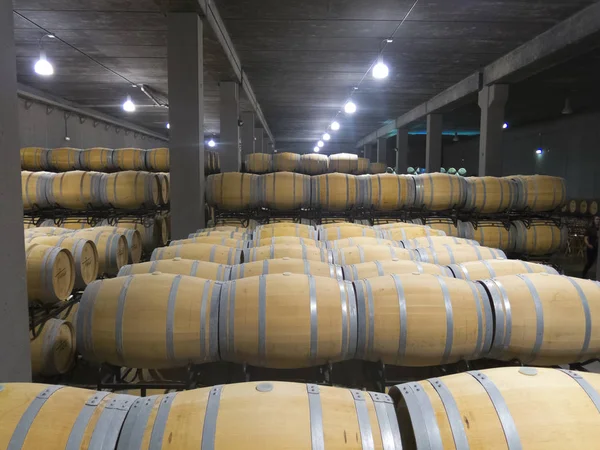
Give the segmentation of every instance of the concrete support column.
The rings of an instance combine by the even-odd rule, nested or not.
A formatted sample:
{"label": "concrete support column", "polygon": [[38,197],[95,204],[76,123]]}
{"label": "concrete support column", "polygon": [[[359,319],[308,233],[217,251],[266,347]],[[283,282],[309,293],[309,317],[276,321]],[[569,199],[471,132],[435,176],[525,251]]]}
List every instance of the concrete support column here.
{"label": "concrete support column", "polygon": [[258,153],[266,153],[265,150],[266,144],[265,146],[264,131],[262,128],[257,128],[254,130],[255,142],[255,152]]}
{"label": "concrete support column", "polygon": [[479,93],[479,104],[481,111],[481,121],[479,159],[479,176],[502,176],[502,138],[504,118],[504,111],[508,96],[509,89],[508,85],[491,85],[483,88]]}
{"label": "concrete support column", "polygon": [[254,139],[255,129],[255,116],[253,112],[243,112],[242,115],[243,126],[242,127],[242,160],[244,161],[247,156],[255,152],[255,143]]}
{"label": "concrete support column", "polygon": [[168,13],[168,75],[170,128],[171,204],[172,235],[174,239],[183,239],[196,230],[205,227],[204,124],[203,59],[203,24],[196,12],[186,13]]}
{"label": "concrete support column", "polygon": [[265,139],[264,141],[266,144],[266,153],[273,154],[274,154],[274,146],[270,139]]}
{"label": "concrete support column", "polygon": [[220,82],[220,162],[222,172],[239,172],[241,167],[240,128],[238,123],[239,119],[239,85],[235,82]]}
{"label": "concrete support column", "polygon": [[363,149],[363,157],[370,160],[370,153],[371,145],[369,144],[364,144]]}
{"label": "concrete support column", "polygon": [[376,162],[381,163],[381,162],[386,163],[387,142],[387,138],[385,137],[381,137],[377,139],[377,147]]}
{"label": "concrete support column", "polygon": [[408,153],[409,149],[408,142],[408,129],[398,129],[396,137],[396,173],[401,174],[407,173],[408,165]]}
{"label": "concrete support column", "polygon": [[439,172],[442,165],[442,143],[443,121],[443,116],[440,114],[428,114],[427,119],[426,154],[426,169],[427,173]]}
{"label": "concrete support column", "polygon": [[20,193],[21,189],[17,101],[16,59],[13,32],[13,22],[12,1],[0,1],[0,59],[2,63],[0,67],[0,147],[2,154],[2,162],[0,166],[0,202],[2,209],[0,217],[0,284],[2,291],[0,298],[0,382],[31,382],[28,306],[26,284],[25,257],[23,235],[23,205]]}

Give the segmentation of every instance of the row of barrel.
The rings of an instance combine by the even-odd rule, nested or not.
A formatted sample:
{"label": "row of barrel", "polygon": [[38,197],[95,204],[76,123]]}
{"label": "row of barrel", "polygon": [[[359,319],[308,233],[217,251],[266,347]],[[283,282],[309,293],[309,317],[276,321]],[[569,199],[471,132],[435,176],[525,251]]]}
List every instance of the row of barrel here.
{"label": "row of barrel", "polygon": [[417,175],[400,175],[390,174],[357,176],[339,173],[311,176],[288,172],[280,172],[263,175],[232,172],[208,176],[206,188],[206,200],[209,205],[224,211],[242,211],[263,208],[280,211],[292,211],[311,208],[334,212],[363,208],[379,211],[395,211],[412,208],[439,211],[454,209],[490,214],[504,212],[508,210],[540,212],[554,210],[566,203],[566,188],[564,179],[550,176],[474,177],[466,178],[440,173]]}
{"label": "row of barrel", "polygon": [[[62,172],[78,170],[104,172],[131,171],[170,172],[170,157],[168,148],[141,149],[137,148],[129,148],[113,149],[97,147],[85,149],[67,148],[69,147],[51,149],[36,147],[25,147],[20,150],[22,170],[33,171],[41,171]],[[218,152],[205,151],[205,171],[206,175],[220,172],[220,158]]]}
{"label": "row of barrel", "polygon": [[344,173],[357,175],[385,173],[387,168],[385,163],[372,162],[367,158],[361,158],[354,154],[333,154],[329,156],[316,153],[304,154],[299,154],[287,152],[273,154],[255,153],[247,155],[245,162],[245,168],[246,172],[257,174],[262,174],[274,172],[293,172],[302,173],[308,175],[319,175],[329,173]]}
{"label": "row of barrel", "polygon": [[598,213],[598,201],[594,200],[577,200],[573,199],[568,202],[568,204],[563,207],[563,212],[573,215],[586,216],[596,216]]}
{"label": "row of barrel", "polygon": [[143,397],[124,393],[98,392],[79,388],[39,384],[9,383],[0,385],[0,416],[4,419],[0,431],[0,447],[11,449],[39,449],[54,450],[87,448],[148,450],[172,447],[180,450],[245,448],[267,450],[287,448],[309,449],[340,448],[351,450],[383,450],[571,448],[574,442],[582,450],[597,449],[600,425],[600,375],[560,369],[506,367],[479,371],[472,371],[393,386],[387,394],[311,384],[284,382],[249,382],[214,386],[188,391]]}
{"label": "row of barrel", "polygon": [[25,211],[42,210],[60,208],[79,211],[84,210],[103,208],[112,208],[128,210],[143,209],[151,209],[169,204],[170,198],[170,173],[155,173],[140,171],[125,171],[108,174],[99,172],[90,172],[77,170],[59,173],[21,171],[22,187],[22,198]]}

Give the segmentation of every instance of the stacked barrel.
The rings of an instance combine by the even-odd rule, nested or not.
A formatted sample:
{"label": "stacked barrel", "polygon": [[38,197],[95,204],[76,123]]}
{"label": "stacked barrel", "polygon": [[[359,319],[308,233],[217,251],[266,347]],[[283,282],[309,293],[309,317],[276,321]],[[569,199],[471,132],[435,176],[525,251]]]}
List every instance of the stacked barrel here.
{"label": "stacked barrel", "polygon": [[303,154],[302,155],[288,152],[283,152],[272,155],[263,153],[254,153],[247,156],[245,162],[245,171],[249,173],[258,174],[263,174],[273,172],[294,172],[309,175],[321,175],[327,173],[341,173],[357,175],[378,174],[386,172],[387,166],[383,163],[371,163],[367,158],[360,158],[355,154],[341,153],[328,156],[317,153]]}

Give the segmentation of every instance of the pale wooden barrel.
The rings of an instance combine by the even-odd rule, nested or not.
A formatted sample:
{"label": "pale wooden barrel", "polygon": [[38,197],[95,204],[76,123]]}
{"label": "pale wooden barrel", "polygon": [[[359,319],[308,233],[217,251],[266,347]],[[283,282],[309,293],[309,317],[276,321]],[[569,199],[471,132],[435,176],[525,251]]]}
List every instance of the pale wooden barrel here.
{"label": "pale wooden barrel", "polygon": [[543,365],[553,365],[583,362],[597,357],[600,351],[600,328],[592,326],[593,320],[600,312],[600,286],[597,282],[543,273],[504,276],[480,282],[489,292],[495,313],[495,334],[491,357],[495,359],[508,360],[516,359],[526,364]]}
{"label": "pale wooden barrel", "polygon": [[158,217],[147,219],[147,218],[139,220],[119,219],[117,227],[122,228],[135,229],[140,233],[142,241],[143,253],[150,254],[155,248],[164,246],[168,242],[168,237],[166,234],[166,227],[163,220]]}
{"label": "pale wooden barrel", "polygon": [[338,154],[333,154],[329,156],[329,172],[332,173],[353,174],[358,172],[358,163],[359,157],[355,154],[342,153]]}
{"label": "pale wooden barrel", "polygon": [[272,246],[258,247],[243,250],[243,262],[253,262],[286,257],[298,259],[325,262],[331,262],[331,254],[327,249],[310,246],[298,245],[270,245]]}
{"label": "pale wooden barrel", "polygon": [[318,226],[319,229],[323,229],[336,228],[342,226],[353,226],[361,228],[371,228],[370,226],[359,223],[347,222],[342,219],[338,220],[334,220],[334,221],[330,223],[326,223]]}
{"label": "pale wooden barrel", "polygon": [[367,158],[358,157],[358,161],[356,169],[353,173],[356,175],[365,175],[369,173],[370,167],[370,160]]}
{"label": "pale wooden barrel", "polygon": [[374,261],[363,263],[348,265],[342,267],[345,280],[352,281],[368,278],[373,278],[395,274],[404,274],[423,273],[427,274],[453,277],[453,273],[447,268],[443,266],[433,264],[423,263],[417,261],[396,259],[394,260]]}
{"label": "pale wooden barrel", "polygon": [[498,248],[504,251],[508,251],[512,250],[512,242],[511,242],[509,229],[507,229],[504,223],[492,221],[481,221],[477,223],[477,229],[472,222],[464,222],[458,221],[458,227],[459,233],[463,238],[472,239],[487,247]]}
{"label": "pale wooden barrel", "polygon": [[[119,447],[146,450],[170,446],[177,450],[208,449],[239,449],[249,447],[259,449],[283,449],[290,446],[300,449],[336,449],[359,450],[367,448],[397,450],[401,449],[401,438],[394,416],[394,409],[390,398],[384,394],[308,384],[279,382],[248,382],[182,392],[150,400],[155,406],[146,406],[154,411],[162,400],[168,402],[170,408],[161,408],[164,412],[162,416],[151,414],[147,420],[137,419],[139,433],[123,436],[119,441]],[[139,445],[139,435],[143,436],[143,446]]]}
{"label": "pale wooden barrel", "polygon": [[80,149],[70,148],[54,148],[48,150],[47,157],[48,165],[51,170],[58,172],[63,172],[82,169],[80,158],[82,152]]}
{"label": "pale wooden barrel", "polygon": [[393,222],[385,223],[383,224],[375,225],[374,228],[379,229],[388,230],[398,228],[418,227],[422,227],[424,225],[421,223],[419,224],[407,222],[399,222],[395,221]]}
{"label": "pale wooden barrel", "polygon": [[75,274],[75,278],[74,289],[83,289],[98,277],[99,267],[99,258],[96,246],[93,241],[83,238],[74,237],[70,234],[62,234],[64,235],[47,236],[35,235],[25,239],[27,243],[34,243],[56,247],[60,247],[69,250],[74,260]]}
{"label": "pale wooden barrel", "polygon": [[369,361],[380,361],[386,364],[404,366],[436,366],[466,360],[475,360],[485,356],[492,345],[493,316],[485,289],[471,282],[433,275],[418,274],[394,275],[355,281],[359,322],[358,333],[357,358]]}
{"label": "pale wooden barrel", "polygon": [[465,209],[482,213],[499,213],[513,208],[517,200],[517,192],[515,184],[509,178],[489,177],[470,177],[466,178],[467,184]]}
{"label": "pale wooden barrel", "polygon": [[51,170],[48,160],[48,149],[44,148],[34,147],[26,147],[20,149],[20,154],[21,166],[22,170],[33,171],[44,171]]}
{"label": "pale wooden barrel", "polygon": [[247,172],[252,173],[259,174],[268,173],[273,170],[273,157],[271,154],[259,153],[254,153],[246,156],[245,167]]}
{"label": "pale wooden barrel", "polygon": [[460,209],[464,206],[466,199],[467,183],[463,177],[452,175],[437,173],[433,173],[414,176],[416,188],[415,207],[422,208],[433,211],[441,211],[455,208]]}
{"label": "pale wooden barrel", "polygon": [[370,227],[359,227],[351,225],[343,225],[336,227],[332,227],[319,230],[319,240],[324,241],[342,240],[343,239],[358,237],[368,237],[384,239],[389,237],[383,232]]}
{"label": "pale wooden barrel", "polygon": [[309,175],[319,175],[327,173],[328,169],[329,159],[326,155],[317,154],[311,153],[313,154],[303,154],[300,161],[299,170],[303,173]]}
{"label": "pale wooden barrel", "polygon": [[246,363],[256,366],[275,368],[299,368],[315,366],[331,362],[343,361],[354,357],[356,342],[356,301],[351,283],[330,278],[287,273],[264,275],[232,281],[223,285],[220,301],[220,318],[219,347],[222,360],[237,363]]}
{"label": "pale wooden barrel", "polygon": [[126,171],[104,175],[101,196],[104,205],[111,205],[116,208],[129,209],[153,208],[159,205],[159,188],[158,181],[155,175],[149,172],[133,171]]}
{"label": "pale wooden barrel", "polygon": [[372,174],[382,174],[386,173],[387,165],[384,163],[374,162],[376,163],[370,163],[369,169],[369,173]]}
{"label": "pale wooden barrel", "polygon": [[127,263],[129,259],[129,248],[126,238],[122,234],[114,233],[110,231],[93,229],[76,231],[73,236],[77,238],[84,238],[93,241],[96,246],[98,254],[99,270],[99,274],[116,275],[121,267]]}
{"label": "pale wooden barrel", "polygon": [[428,226],[409,226],[407,227],[397,228],[399,227],[379,231],[385,239],[397,241],[405,241],[418,238],[441,236],[446,236],[444,231],[435,229]]}
{"label": "pale wooden barrel", "polygon": [[186,366],[189,362],[197,364],[218,360],[218,338],[217,334],[218,304],[221,283],[189,276],[155,273],[143,274],[97,281],[88,286],[81,299],[77,322],[77,340],[78,350],[85,360],[100,363],[109,363],[113,365],[154,369]]}
{"label": "pale wooden barrel", "polygon": [[563,249],[567,243],[568,237],[568,230],[566,227],[560,228],[553,222],[538,221],[531,221],[529,228],[523,221],[515,221],[511,223],[510,235],[511,245],[511,251],[518,253],[534,255],[547,255],[555,253]]}
{"label": "pale wooden barrel", "polygon": [[518,260],[507,260],[492,260],[474,261],[448,266],[456,278],[473,281],[484,280],[501,276],[513,275],[529,273],[546,273],[558,275],[558,272],[550,266],[534,263]]}
{"label": "pale wooden barrel", "polygon": [[445,235],[457,237],[462,237],[459,230],[457,224],[451,219],[436,218],[432,219],[426,219],[426,225],[431,228],[435,230],[443,231]]}
{"label": "pale wooden barrel", "polygon": [[149,171],[158,172],[169,172],[170,168],[170,157],[169,148],[153,148],[155,149],[150,149],[145,152],[145,166]]}
{"label": "pale wooden barrel", "polygon": [[111,172],[117,170],[117,167],[113,158],[114,149],[95,147],[82,150],[80,157],[81,166],[82,170],[102,172]]}
{"label": "pale wooden barrel", "polygon": [[390,240],[372,237],[367,237],[359,236],[361,237],[356,237],[332,241],[326,241],[327,248],[332,249],[339,249],[348,247],[352,247],[360,245],[376,245],[380,246],[383,245],[400,248],[403,248],[401,242],[397,241]]}
{"label": "pale wooden barrel", "polygon": [[302,208],[306,208],[310,206],[311,198],[311,177],[297,173],[285,172],[278,172],[261,176],[261,205],[273,210],[294,211]]}
{"label": "pale wooden barrel", "polygon": [[341,268],[340,266],[319,261],[304,259],[298,259],[287,257],[281,258],[269,259],[236,265],[231,267],[231,280],[251,277],[260,275],[290,273],[335,278],[341,280],[343,279]]}
{"label": "pale wooden barrel", "polygon": [[495,259],[506,259],[506,255],[502,250],[479,246],[465,245],[451,245],[443,244],[433,247],[416,249],[419,258],[423,262],[445,265],[456,264],[473,261],[477,261]]}
{"label": "pale wooden barrel", "polygon": [[311,203],[314,208],[326,211],[345,211],[354,207],[357,199],[358,185],[358,179],[353,175],[337,173],[322,175],[311,177]]}
{"label": "pale wooden barrel", "polygon": [[530,176],[514,176],[509,178],[516,185],[517,199],[515,206],[515,210],[523,210],[527,209],[536,212],[551,211],[562,206],[566,201],[566,183],[563,178],[540,175],[534,175]]}
{"label": "pale wooden barrel", "polygon": [[51,185],[54,174],[47,172],[34,172],[22,171],[21,174],[22,194],[22,198],[24,210],[41,209],[46,209],[52,206],[47,195],[49,183]]}
{"label": "pale wooden barrel", "polygon": [[182,245],[158,248],[154,250],[151,257],[151,261],[168,259],[172,259],[176,257],[230,265],[237,264],[241,262],[242,251],[232,248],[218,245],[208,244],[184,244]]}
{"label": "pale wooden barrel", "polygon": [[266,223],[268,224],[259,225],[255,227],[256,231],[260,230],[264,228],[268,228],[285,227],[294,226],[311,229],[314,229],[314,226],[304,223],[298,223],[291,220],[286,221],[285,219],[272,219],[275,220],[281,220],[281,221]]}
{"label": "pale wooden barrel", "polygon": [[159,260],[123,266],[118,273],[119,277],[138,274],[145,274],[159,272],[171,274],[191,276],[204,279],[219,281],[229,281],[232,266],[197,260],[184,259],[180,257],[175,257],[171,259]]}
{"label": "pale wooden barrel", "polygon": [[413,206],[415,199],[415,185],[413,177],[391,174],[384,174],[380,175],[365,175],[357,177],[358,185],[357,205],[369,209],[374,209],[378,211],[393,211]]}
{"label": "pale wooden barrel", "polygon": [[288,245],[301,245],[317,247],[324,247],[323,242],[317,241],[313,239],[291,236],[278,236],[280,237],[265,238],[258,240],[252,240],[246,242],[248,248],[283,244]]}
{"label": "pale wooden barrel", "polygon": [[218,226],[208,228],[198,229],[196,233],[218,232],[235,232],[246,233],[248,229],[248,228],[240,226],[226,225],[216,225]]}
{"label": "pale wooden barrel", "polygon": [[169,246],[172,246],[188,244],[194,244],[198,243],[203,244],[216,244],[222,246],[238,249],[243,249],[248,247],[248,242],[244,240],[238,239],[234,239],[226,238],[218,236],[202,236],[179,240],[175,240],[170,242]]}
{"label": "pale wooden barrel", "polygon": [[202,231],[195,233],[190,234],[188,237],[189,239],[196,238],[214,238],[223,239],[244,240],[248,238],[248,234],[243,231],[232,231],[226,230],[220,231],[220,229],[216,229],[213,231]]}
{"label": "pale wooden barrel", "polygon": [[[74,327],[76,326],[77,313],[79,308],[79,302],[77,302],[72,304],[60,313],[57,315],[57,319],[65,321],[69,323]],[[73,339],[74,343],[76,335],[73,332]]]}
{"label": "pale wooden barrel", "polygon": [[257,229],[253,234],[253,240],[259,240],[277,237],[283,237],[285,236],[307,238],[316,240],[318,236],[317,231],[312,227],[306,227],[300,224],[290,224],[287,226],[277,226],[273,227],[269,226],[264,226]]}
{"label": "pale wooden barrel", "polygon": [[206,179],[206,200],[209,206],[216,207],[221,210],[234,211],[240,211],[257,208],[259,205],[260,196],[259,187],[260,177],[256,175],[243,173],[227,172],[227,173],[211,175]]}
{"label": "pale wooden barrel", "polygon": [[580,206],[578,201],[573,199],[568,202],[568,209],[569,213],[573,214],[577,214]]}
{"label": "pale wooden barrel", "polygon": [[159,187],[159,202],[161,205],[165,205],[169,204],[170,200],[170,174],[166,173],[156,173],[156,175]]}
{"label": "pale wooden barrel", "polygon": [[294,153],[286,152],[281,153],[273,154],[273,172],[297,172],[300,166],[301,155]]}
{"label": "pale wooden barrel", "polygon": [[396,248],[389,246],[367,245],[358,245],[358,246],[336,249],[331,251],[333,258],[333,263],[341,265],[350,265],[374,261],[399,260],[418,260],[418,256],[414,251],[400,248]]}
{"label": "pale wooden barrel", "polygon": [[399,385],[391,388],[389,393],[393,397],[402,433],[402,448],[410,450],[441,449],[484,449],[493,450],[516,449],[562,449],[573,448],[574,442],[579,450],[597,448],[598,436],[598,410],[594,400],[600,391],[600,376],[596,374],[575,372],[551,369],[519,367],[500,368],[468,372]]}
{"label": "pale wooden barrel", "polygon": [[405,248],[412,249],[434,247],[445,244],[453,246],[460,245],[471,245],[480,246],[479,242],[469,239],[460,238],[449,236],[432,236],[428,237],[424,237],[412,239],[404,241],[400,241],[402,246]]}
{"label": "pale wooden barrel", "polygon": [[[66,231],[71,232],[78,230],[84,230],[92,228],[92,224],[88,223],[88,218],[69,217],[64,219],[60,226],[66,230]],[[46,222],[42,222],[42,226],[46,227],[54,223],[52,220]]]}
{"label": "pale wooden barrel", "polygon": [[99,226],[92,229],[95,230],[104,231],[124,236],[127,242],[128,250],[128,263],[133,264],[140,262],[143,250],[143,243],[141,233],[134,228],[107,226]]}
{"label": "pale wooden barrel", "polygon": [[118,169],[122,171],[146,171],[146,150],[135,148],[121,148],[119,149],[115,149],[113,153],[113,160]]}
{"label": "pale wooden barrel", "polygon": [[589,206],[588,211],[590,215],[595,216],[598,214],[598,201],[593,200],[589,202]]}
{"label": "pale wooden barrel", "polygon": [[101,174],[94,172],[74,171],[63,172],[55,175],[47,186],[47,191],[46,195],[50,203],[55,206],[73,210],[85,210],[94,207],[102,206],[103,201],[102,196],[103,182],[103,178]]}
{"label": "pale wooden barrel", "polygon": [[73,290],[76,278],[74,261],[70,252],[63,248],[44,245],[33,243],[25,244],[26,268],[27,290],[29,301],[49,305],[67,300]]}
{"label": "pale wooden barrel", "polygon": [[25,235],[28,236],[38,235],[51,236],[69,234],[73,231],[68,229],[58,227],[50,226],[41,226],[37,227],[31,228],[25,231]]}
{"label": "pale wooden barrel", "polygon": [[75,362],[75,352],[76,354],[73,326],[68,322],[56,319],[48,319],[43,325],[36,327],[35,333],[35,337],[30,332],[30,342],[32,373],[35,376],[41,375],[46,376],[58,375],[67,373],[73,366]]}
{"label": "pale wooden barrel", "polygon": [[101,448],[106,449],[116,449],[121,429],[129,411],[138,397],[69,387],[29,383],[4,383],[0,392],[0,415],[2,422],[0,429],[0,448],[29,450],[40,449],[48,450],[83,449]]}

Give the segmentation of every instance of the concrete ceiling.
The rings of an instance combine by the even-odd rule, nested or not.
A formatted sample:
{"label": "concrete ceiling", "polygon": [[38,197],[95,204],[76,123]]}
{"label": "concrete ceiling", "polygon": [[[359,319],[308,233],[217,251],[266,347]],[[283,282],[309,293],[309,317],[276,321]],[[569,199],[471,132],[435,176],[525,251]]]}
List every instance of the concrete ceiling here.
{"label": "concrete ceiling", "polygon": [[[300,1],[264,0],[213,0],[222,16],[280,149],[307,151],[324,131],[375,58],[382,40],[392,34],[415,0],[306,0]],[[140,108],[136,115],[125,115],[120,106],[126,95],[131,95],[138,105],[152,103],[138,89],[65,44],[45,38],[44,46],[57,71],[51,79],[43,79],[33,73],[33,65],[38,56],[38,41],[43,32],[31,22],[42,26],[102,64],[136,83],[144,83],[167,96],[166,19],[154,0],[14,0],[18,71],[19,82],[162,132],[168,119],[168,110],[151,106]],[[341,116],[342,130],[334,136],[332,148],[352,150],[355,142],[393,118],[411,109],[590,4],[594,0],[420,0],[385,51],[384,56],[391,71],[389,79],[377,82],[367,75],[354,96],[360,110],[351,118]],[[205,39],[205,108],[207,133],[219,133],[218,81],[234,79],[223,52],[213,35],[207,31]],[[457,126],[471,127],[473,113],[454,118]],[[564,99],[565,86],[554,86],[555,97]],[[245,101],[241,109],[249,110]]]}

